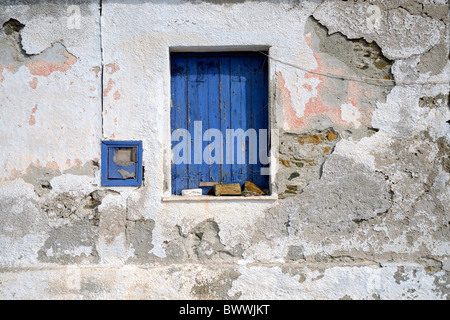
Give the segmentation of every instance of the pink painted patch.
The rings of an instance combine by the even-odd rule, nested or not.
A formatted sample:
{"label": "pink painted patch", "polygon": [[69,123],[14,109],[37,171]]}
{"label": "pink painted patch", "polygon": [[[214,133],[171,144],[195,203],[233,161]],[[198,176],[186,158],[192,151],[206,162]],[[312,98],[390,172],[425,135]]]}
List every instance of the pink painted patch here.
{"label": "pink painted patch", "polygon": [[288,125],[288,130],[292,130],[294,128],[302,126],[304,122],[304,118],[298,118],[294,109],[292,105],[291,95],[290,91],[286,88],[284,79],[281,72],[277,72],[277,86],[280,90],[279,96],[278,98],[282,107],[285,125]]}
{"label": "pink painted patch", "polygon": [[307,46],[312,47],[312,40],[311,33],[307,33],[309,34],[304,34],[304,36],[303,36],[305,40],[305,42],[309,45]]}
{"label": "pink painted patch", "polygon": [[311,118],[320,114],[326,116],[335,124],[342,124],[342,121],[340,117],[340,105],[334,104],[330,105],[325,103],[323,99],[323,95],[332,92],[339,93],[332,80],[332,79],[320,74],[331,73],[338,74],[344,72],[335,66],[326,66],[322,58],[322,55],[318,53],[313,53],[314,56],[317,62],[318,66],[315,70],[305,74],[305,78],[318,78],[320,81],[316,88],[318,93],[318,97],[309,100],[305,107],[305,117]]}
{"label": "pink painted patch", "polygon": [[91,71],[94,71],[96,79],[97,77],[98,79],[98,75],[101,69],[99,66],[96,66],[92,68]]}
{"label": "pink painted patch", "polygon": [[34,115],[37,109],[37,103],[34,108],[33,107],[32,112],[30,116],[29,123],[30,126],[34,126],[36,122],[35,117]]}
{"label": "pink painted patch", "polygon": [[32,81],[29,82],[31,88],[34,90],[36,89],[38,82],[38,80],[35,76],[32,80]]}
{"label": "pink painted patch", "polygon": [[65,50],[64,49],[63,55],[67,58],[64,63],[58,62],[50,62],[39,59],[34,60],[26,65],[32,75],[48,77],[52,73],[57,71],[61,72],[65,72],[69,70],[73,64],[75,64],[77,60],[75,56],[72,55]]}
{"label": "pink painted patch", "polygon": [[[375,95],[373,91],[357,82],[353,81],[343,80],[348,82],[347,90],[343,93],[338,81],[324,74],[348,75],[350,71],[346,68],[328,62],[327,58],[320,53],[312,53],[317,63],[317,68],[305,74],[304,78],[307,79],[315,78],[318,83],[314,89],[309,83],[302,84],[302,87],[311,92],[315,89],[317,92],[317,97],[312,97],[305,103],[302,117],[298,117],[292,105],[291,92],[285,87],[285,80],[280,72],[277,73],[278,100],[283,109],[284,123],[285,128],[291,132],[303,132],[310,129],[314,122],[313,120],[319,116],[324,116],[330,119],[337,128],[344,128],[351,126],[353,125],[342,120],[341,115],[341,105],[345,103],[353,105],[361,115],[361,124],[370,124],[373,108],[368,107],[362,108],[360,104],[362,100]],[[304,35],[305,40],[312,48],[312,40],[310,35]],[[325,99],[331,95],[335,95],[340,98],[333,102],[330,98]]]}
{"label": "pink painted patch", "polygon": [[302,85],[302,87],[311,92],[313,89],[311,85],[305,83],[305,84]]}
{"label": "pink painted patch", "polygon": [[11,65],[8,65],[4,68],[6,69],[12,73],[13,74],[15,74],[18,70],[15,66],[10,64]]}
{"label": "pink painted patch", "polygon": [[[14,180],[22,176],[22,173],[18,170],[14,168],[13,170],[12,168],[9,178],[4,178],[3,181]],[[5,171],[7,172],[6,168]]]}
{"label": "pink painted patch", "polygon": [[3,72],[4,68],[1,64],[0,66],[0,83],[4,81],[5,77],[4,79]]}
{"label": "pink painted patch", "polygon": [[120,70],[119,66],[118,66],[114,63],[110,63],[105,65],[106,69],[106,72],[110,74],[113,74],[119,70]]}
{"label": "pink painted patch", "polygon": [[59,171],[59,167],[57,163],[54,161],[49,161],[51,162],[47,162],[46,167],[48,169],[54,170],[55,171]]}
{"label": "pink painted patch", "polygon": [[[321,97],[321,93],[324,85],[328,79],[324,76],[315,73],[323,69],[323,63],[318,54],[314,54],[318,65],[317,69],[305,74],[305,79],[314,78],[318,78],[319,82],[316,87],[318,93],[318,97],[312,97],[305,105],[304,113],[303,117],[298,118],[291,102],[287,104],[282,103],[284,114],[284,121],[287,126],[289,131],[294,132],[300,132],[309,129],[309,122],[308,120],[317,115],[324,114],[336,120],[337,116],[336,111],[330,106],[326,105]],[[287,99],[283,97],[289,96],[288,100],[291,101],[290,93],[285,86],[285,81],[280,72],[277,73],[279,81],[278,85],[281,89],[282,101]],[[308,84],[303,84],[302,86],[309,91],[312,91],[312,86]]]}
{"label": "pink painted patch", "polygon": [[119,100],[121,95],[120,95],[119,91],[116,91],[113,96],[114,98],[114,100]]}
{"label": "pink painted patch", "polygon": [[111,79],[109,79],[106,89],[104,91],[104,96],[106,97],[112,89],[112,87],[115,82]]}

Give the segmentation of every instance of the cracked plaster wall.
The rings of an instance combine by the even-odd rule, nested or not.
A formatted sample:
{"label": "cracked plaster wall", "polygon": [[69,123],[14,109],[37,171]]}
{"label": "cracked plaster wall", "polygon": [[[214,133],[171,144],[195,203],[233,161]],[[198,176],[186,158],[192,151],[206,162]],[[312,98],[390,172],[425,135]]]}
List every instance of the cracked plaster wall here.
{"label": "cracked plaster wall", "polygon": [[[449,299],[450,157],[448,30],[447,2],[443,1],[143,1],[6,1],[0,5],[0,201],[0,298],[97,298],[290,299]],[[160,201],[167,193],[170,146],[170,83],[169,48],[196,50],[202,46],[209,50],[269,47],[270,124],[279,142],[271,146],[274,154],[272,186],[279,200],[176,202]],[[143,140],[144,184],[140,187],[100,187],[100,143],[101,139]],[[72,29],[67,26],[68,5],[80,6],[80,29]],[[375,29],[368,28],[368,5],[378,5],[381,15]],[[378,78],[386,81],[358,81],[354,78]],[[401,84],[403,80],[430,84]]]}

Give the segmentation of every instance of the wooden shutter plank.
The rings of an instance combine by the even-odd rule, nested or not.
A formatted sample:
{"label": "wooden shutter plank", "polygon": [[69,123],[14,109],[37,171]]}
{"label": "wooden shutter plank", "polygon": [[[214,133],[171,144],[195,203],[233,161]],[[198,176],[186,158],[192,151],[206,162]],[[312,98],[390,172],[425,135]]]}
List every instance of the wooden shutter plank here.
{"label": "wooden shutter plank", "polygon": [[189,189],[196,188],[195,183],[195,177],[198,172],[198,167],[195,163],[196,159],[196,142],[195,137],[196,133],[194,129],[195,121],[199,120],[198,97],[198,84],[197,80],[199,75],[198,72],[198,59],[195,57],[188,59],[188,67],[189,71],[188,88],[187,112],[188,117],[187,120],[186,127],[191,134],[192,141],[191,143],[192,157],[191,162],[188,166],[188,182],[184,189]]}
{"label": "wooden shutter plank", "polygon": [[202,147],[196,149],[196,156],[200,163],[201,164],[194,164],[197,169],[197,173],[194,178],[195,184],[190,188],[199,188],[199,184],[202,179],[208,179],[210,169],[208,164],[203,160],[203,151],[207,144],[208,143],[203,141],[203,135],[209,126],[209,119],[210,115],[209,110],[210,97],[209,86],[211,81],[211,77],[208,68],[211,59],[207,57],[203,57],[197,59],[197,91],[198,95],[197,98],[198,104],[195,112],[196,116],[195,120],[201,122],[202,127],[201,131],[195,133],[195,135],[200,134],[200,137],[195,137],[201,142],[197,145]]}
{"label": "wooden shutter plank", "polygon": [[[220,96],[219,57],[210,58],[208,62],[208,93],[209,97],[208,104],[208,127],[203,130],[205,131],[208,129],[216,129],[220,130],[221,126],[220,117]],[[208,180],[203,180],[208,182],[215,181],[220,181],[220,163],[215,163],[208,165],[208,174],[209,172]],[[219,155],[219,160],[224,158],[219,154],[222,153],[223,155],[223,150],[217,149],[215,151],[215,156]],[[213,141],[205,142],[205,148]],[[205,193],[211,188],[204,188]],[[209,149],[207,154],[211,154]]]}
{"label": "wooden shutter plank", "polygon": [[[235,130],[243,127],[242,122],[246,120],[244,120],[245,114],[242,112],[245,106],[245,102],[242,97],[245,93],[242,88],[241,75],[241,57],[231,57],[230,60],[231,72],[232,76],[231,87],[231,129]],[[242,165],[238,164],[238,148],[241,149],[242,147],[238,139],[234,138],[226,142],[231,143],[231,146],[227,146],[227,149],[231,147],[233,148],[233,157],[231,167],[231,176],[229,182],[235,182],[239,181],[239,173],[242,168]]]}
{"label": "wooden shutter plank", "polygon": [[[172,104],[171,107],[171,132],[177,129],[186,129],[187,109],[187,78],[188,80],[187,58],[173,58],[171,65]],[[188,165],[184,163],[176,165],[172,164],[172,188],[174,194],[181,194],[181,190],[185,187],[184,182],[188,169]],[[172,147],[179,142],[172,142]]]}
{"label": "wooden shutter plank", "polygon": [[[221,57],[220,60],[220,105],[221,115],[220,119],[221,125],[221,131],[225,139],[226,130],[231,128],[231,66],[230,64],[231,62],[229,57]],[[220,171],[220,178],[218,181],[221,183],[227,183],[231,181],[231,175],[229,174],[231,171],[231,165],[226,163],[227,151],[224,143],[224,149],[223,160]]]}
{"label": "wooden shutter plank", "polygon": [[[242,124],[244,132],[251,128],[254,129],[252,121],[252,85],[251,62],[253,57],[242,57],[242,77],[244,94],[243,95],[242,107],[243,117],[246,121]],[[242,184],[247,180],[248,180],[251,175],[249,164],[249,150],[251,139],[249,138],[244,140],[245,146],[245,164],[241,168],[242,173],[239,178],[239,182]],[[253,143],[257,143],[256,139]]]}

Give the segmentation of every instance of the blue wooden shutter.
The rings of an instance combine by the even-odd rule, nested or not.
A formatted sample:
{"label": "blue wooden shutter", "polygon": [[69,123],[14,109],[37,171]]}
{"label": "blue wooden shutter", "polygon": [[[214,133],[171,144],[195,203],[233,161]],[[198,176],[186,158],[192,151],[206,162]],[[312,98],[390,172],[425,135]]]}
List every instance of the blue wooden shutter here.
{"label": "blue wooden shutter", "polygon": [[[172,132],[177,129],[187,129],[191,136],[191,156],[190,163],[172,164],[172,194],[180,194],[183,189],[199,188],[201,182],[238,183],[242,184],[246,181],[252,181],[263,189],[268,188],[268,176],[261,175],[261,163],[249,164],[249,140],[245,141],[246,163],[242,164],[237,164],[237,144],[234,140],[234,160],[232,164],[226,164],[226,129],[241,129],[245,132],[251,127],[259,133],[259,129],[268,129],[268,116],[267,65],[265,57],[261,54],[249,52],[250,53],[238,53],[208,54],[196,53],[188,54],[184,53],[172,54],[171,59],[171,128]],[[217,129],[221,131],[223,138],[223,148],[222,164],[209,164],[203,160],[203,151],[212,141],[199,141],[198,133],[202,135],[209,129]],[[196,120],[201,122],[201,132],[194,132],[200,127],[195,125]],[[172,148],[180,142],[173,141]],[[209,188],[204,188],[203,193],[206,194]],[[258,153],[259,151],[259,134],[258,136]]]}

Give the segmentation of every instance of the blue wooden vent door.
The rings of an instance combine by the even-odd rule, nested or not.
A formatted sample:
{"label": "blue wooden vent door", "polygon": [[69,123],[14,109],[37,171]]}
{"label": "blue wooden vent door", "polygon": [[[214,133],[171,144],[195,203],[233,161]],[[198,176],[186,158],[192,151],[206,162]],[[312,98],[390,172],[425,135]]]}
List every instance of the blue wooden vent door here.
{"label": "blue wooden vent door", "polygon": [[[267,161],[261,161],[268,156],[268,111],[267,60],[263,54],[254,52],[235,52],[231,53],[172,53],[171,58],[171,100],[172,164],[171,169],[172,193],[179,195],[183,189],[202,188],[205,195],[211,188],[211,181],[223,184],[250,181],[263,189],[269,189],[268,175],[261,174],[261,168],[269,166]],[[239,141],[239,131],[242,135],[245,139]],[[210,182],[209,186],[203,186],[202,182]],[[245,162],[240,151],[244,152]],[[230,138],[227,142],[227,131]]]}

